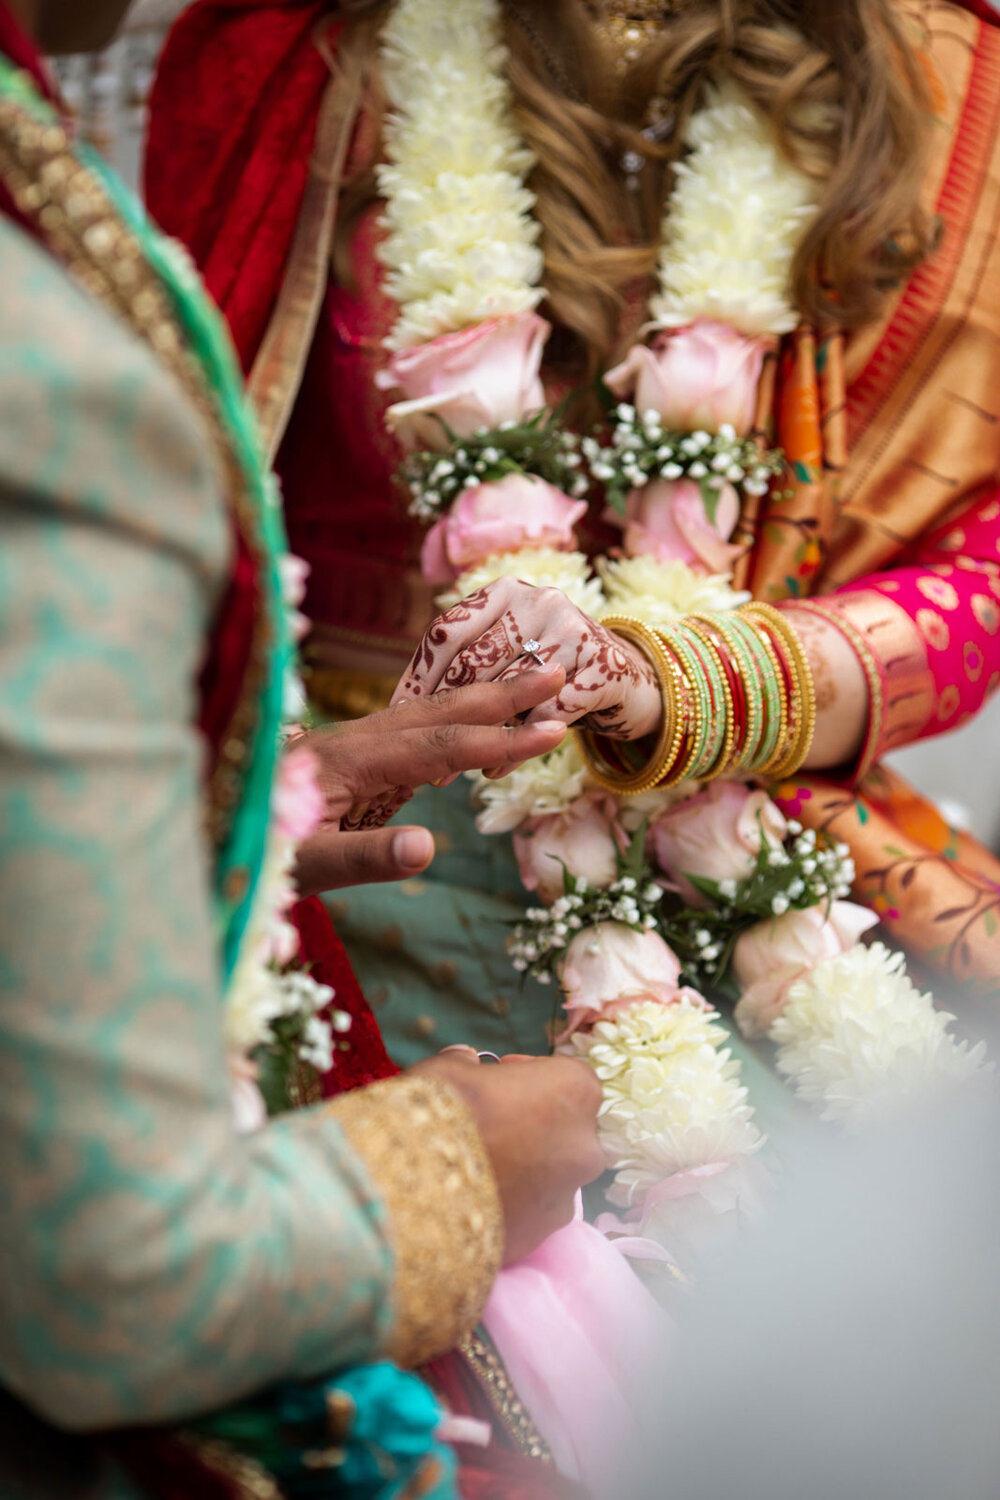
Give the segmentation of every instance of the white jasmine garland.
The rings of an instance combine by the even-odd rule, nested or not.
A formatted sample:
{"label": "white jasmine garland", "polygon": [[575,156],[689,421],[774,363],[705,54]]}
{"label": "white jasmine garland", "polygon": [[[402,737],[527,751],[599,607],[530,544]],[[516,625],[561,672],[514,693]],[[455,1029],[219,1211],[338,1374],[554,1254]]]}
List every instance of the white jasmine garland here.
{"label": "white jasmine garland", "polygon": [[912,1097],[925,1094],[948,1081],[967,1078],[984,1067],[985,1046],[960,1042],[948,1031],[954,1016],[935,1009],[931,996],[917,990],[905,973],[903,956],[876,942],[869,947],[857,945],[840,956],[823,961],[792,985],[784,1010],[768,1032],[778,1048],[777,1068],[791,1079],[797,1094],[820,1108],[823,1117],[856,1128]]}
{"label": "white jasmine garland", "polygon": [[648,554],[618,559],[602,558],[596,562],[606,601],[602,612],[606,615],[626,614],[639,618],[652,627],[669,625],[685,615],[696,612],[731,610],[750,600],[750,593],[731,588],[731,574],[699,574],[678,558],[661,562]]}
{"label": "white jasmine garland", "polygon": [[563,812],[583,793],[587,784],[586,768],[573,738],[569,737],[555,750],[532,760],[500,780],[492,781],[477,772],[467,773],[475,785],[475,795],[483,807],[476,819],[476,827],[483,835],[511,832],[527,819]]}
{"label": "white jasmine garland", "polygon": [[676,167],[676,184],[668,202],[664,223],[659,294],[651,300],[651,316],[659,327],[680,327],[702,317],[728,323],[745,335],[782,334],[794,329],[799,317],[790,299],[790,269],[804,227],[816,208],[816,185],[786,159],[770,126],[731,82],[713,91],[708,106],[693,115],[685,138],[690,153]]}
{"label": "white jasmine garland", "polygon": [[500,577],[514,577],[538,587],[558,587],[582,612],[597,618],[605,604],[600,580],[593,576],[590,560],[581,552],[565,552],[547,548],[497,554],[460,576],[450,590],[437,596],[436,605],[444,610]]}
{"label": "white jasmine garland", "polygon": [[389,232],[379,254],[388,269],[386,288],[401,310],[388,342],[391,349],[403,349],[491,317],[525,311],[539,302],[542,258],[536,243],[540,229],[531,216],[535,200],[524,184],[534,160],[514,131],[497,0],[399,0],[382,31],[382,70],[390,106],[385,131],[388,162],[378,170],[379,187],[387,202],[383,221]]}

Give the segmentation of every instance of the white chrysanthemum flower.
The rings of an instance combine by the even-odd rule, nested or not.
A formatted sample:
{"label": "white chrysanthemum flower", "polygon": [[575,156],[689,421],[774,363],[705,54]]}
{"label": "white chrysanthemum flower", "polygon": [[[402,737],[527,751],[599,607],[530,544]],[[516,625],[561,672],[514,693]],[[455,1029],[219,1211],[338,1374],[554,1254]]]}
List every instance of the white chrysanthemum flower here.
{"label": "white chrysanthemum flower", "polygon": [[793,1081],[797,1095],[820,1107],[823,1117],[855,1128],[937,1085],[972,1075],[984,1065],[985,1046],[958,1042],[948,1031],[954,1017],[935,1008],[930,995],[919,992],[904,971],[903,956],[876,942],[869,947],[858,945],[839,956],[821,962],[791,986],[785,1008],[768,1033],[777,1046],[777,1068]]}
{"label": "white chrysanthemum flower", "polygon": [[639,618],[654,628],[671,624],[685,615],[698,611],[717,611],[733,609],[750,600],[750,593],[734,590],[730,584],[731,574],[698,574],[680,559],[660,562],[652,556],[641,555],[622,559],[600,558],[597,564],[606,599],[603,614],[628,614]]}
{"label": "white chrysanthemum flower", "polygon": [[484,807],[475,820],[481,834],[497,834],[512,831],[528,818],[563,812],[581,795],[587,783],[586,769],[574,739],[570,736],[556,750],[531,760],[501,780],[491,781],[477,772],[468,773],[475,786],[477,797]]}
{"label": "white chrysanthemum flower", "polygon": [[608,1197],[622,1206],[640,1202],[648,1190],[674,1173],[692,1167],[727,1161],[756,1151],[764,1141],[753,1122],[746,1089],[739,1083],[740,1067],[724,1044],[729,1037],[716,1012],[688,994],[668,1005],[644,1002],[628,1007],[584,1033],[574,1033],[568,1049],[591,1064],[601,1082],[604,1095],[599,1118],[599,1139],[617,1175]]}
{"label": "white chrysanthemum flower", "polygon": [[389,232],[379,254],[387,268],[386,291],[399,304],[400,314],[388,342],[393,349],[406,348],[491,317],[522,312],[539,302],[542,256],[537,244],[539,229],[532,216],[534,198],[524,185],[534,160],[514,129],[497,0],[399,0],[382,31],[382,67],[390,108],[385,129],[388,163],[378,170],[379,187],[387,203],[383,221]]}
{"label": "white chrysanthemum flower", "polygon": [[514,577],[539,587],[553,586],[559,588],[575,606],[590,616],[596,616],[604,603],[600,580],[592,576],[590,560],[583,554],[546,548],[525,550],[493,555],[475,568],[461,575],[449,591],[438,596],[435,604],[443,611],[483,587],[501,577]]}
{"label": "white chrysanthemum flower", "polygon": [[618,819],[626,832],[635,833],[646,820],[651,824],[670,807],[696,794],[702,784],[694,781],[684,781],[671,788],[655,788],[639,795],[623,797],[619,800]]}
{"label": "white chrysanthemum flower", "polygon": [[661,291],[651,302],[652,319],[662,327],[679,327],[702,317],[728,323],[745,335],[780,334],[793,330],[799,318],[789,299],[791,264],[805,224],[816,210],[816,186],[781,153],[774,130],[731,83],[713,92],[710,104],[693,116],[685,139],[690,153],[676,166],[676,184],[667,205],[660,267]]}

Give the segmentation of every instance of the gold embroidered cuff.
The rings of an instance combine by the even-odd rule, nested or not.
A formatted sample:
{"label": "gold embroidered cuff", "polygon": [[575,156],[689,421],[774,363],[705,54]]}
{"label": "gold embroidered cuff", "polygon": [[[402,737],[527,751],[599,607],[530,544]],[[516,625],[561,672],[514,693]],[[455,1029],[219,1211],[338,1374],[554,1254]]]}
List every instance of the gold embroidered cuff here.
{"label": "gold embroidered cuff", "polygon": [[457,1345],[476,1325],[502,1261],[503,1219],[493,1172],[477,1128],[458,1094],[442,1081],[403,1076],[342,1096],[327,1106],[369,1172],[385,1207],[395,1259],[394,1301],[396,1317],[387,1355],[405,1367],[417,1366]]}

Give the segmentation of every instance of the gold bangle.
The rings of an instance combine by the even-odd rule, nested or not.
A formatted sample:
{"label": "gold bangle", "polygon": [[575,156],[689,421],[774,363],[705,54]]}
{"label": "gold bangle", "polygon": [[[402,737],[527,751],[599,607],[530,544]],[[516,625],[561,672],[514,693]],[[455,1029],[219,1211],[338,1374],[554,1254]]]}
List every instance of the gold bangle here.
{"label": "gold bangle", "polygon": [[787,746],[784,753],[775,756],[759,773],[778,781],[788,778],[801,768],[811,749],[816,723],[816,697],[814,680],[807,656],[794,629],[778,610],[768,604],[756,602],[745,607],[746,613],[757,618],[778,637],[787,652],[790,669],[795,680],[795,690],[790,696],[789,706],[792,718]]}
{"label": "gold bangle", "polygon": [[869,694],[869,717],[862,749],[856,759],[852,779],[860,779],[871,766],[882,740],[885,692],[883,673],[878,658],[857,626],[835,608],[813,599],[796,599],[789,602],[786,613],[793,614],[796,610],[826,621],[845,638],[854,651],[866,678]]}
{"label": "gold bangle", "polygon": [[637,647],[653,666],[660,688],[663,705],[663,723],[650,758],[645,766],[630,775],[610,766],[597,743],[602,737],[591,730],[576,729],[577,740],[591,777],[603,789],[618,795],[635,796],[653,789],[674,766],[684,736],[686,717],[683,711],[683,686],[678,668],[656,634],[641,621],[628,616],[611,616],[601,622],[605,627]]}

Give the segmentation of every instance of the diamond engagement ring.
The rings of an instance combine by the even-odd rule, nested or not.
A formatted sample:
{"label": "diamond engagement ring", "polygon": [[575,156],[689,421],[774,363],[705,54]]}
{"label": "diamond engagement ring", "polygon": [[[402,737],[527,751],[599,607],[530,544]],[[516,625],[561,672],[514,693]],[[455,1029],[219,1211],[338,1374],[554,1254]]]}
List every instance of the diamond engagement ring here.
{"label": "diamond engagement ring", "polygon": [[540,667],[544,665],[544,661],[540,655],[541,643],[533,638],[524,642],[521,655],[529,657]]}

